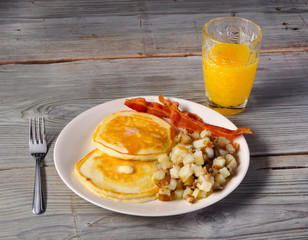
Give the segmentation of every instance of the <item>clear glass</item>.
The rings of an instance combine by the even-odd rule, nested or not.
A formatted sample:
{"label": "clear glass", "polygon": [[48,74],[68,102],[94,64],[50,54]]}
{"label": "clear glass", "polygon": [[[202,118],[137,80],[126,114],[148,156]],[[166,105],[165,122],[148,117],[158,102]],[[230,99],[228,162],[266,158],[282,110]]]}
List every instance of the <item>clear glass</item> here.
{"label": "clear glass", "polygon": [[217,111],[225,115],[237,114],[245,109],[254,81],[261,45],[261,40],[262,32],[260,27],[256,24],[246,19],[237,17],[224,17],[214,19],[205,24],[203,28],[202,53],[203,70],[207,105]]}

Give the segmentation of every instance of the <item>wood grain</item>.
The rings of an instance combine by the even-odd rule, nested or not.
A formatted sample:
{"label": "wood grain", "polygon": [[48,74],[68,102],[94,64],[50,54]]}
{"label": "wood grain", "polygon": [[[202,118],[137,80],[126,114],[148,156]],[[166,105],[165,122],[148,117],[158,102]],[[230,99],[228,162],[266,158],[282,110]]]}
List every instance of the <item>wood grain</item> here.
{"label": "wood grain", "polygon": [[[234,0],[153,1],[143,0],[130,1],[94,0],[89,1],[79,0],[72,1],[48,0],[2,0],[0,4],[0,149],[0,239],[9,239],[207,239],[308,239],[307,185],[308,181],[308,120],[308,68],[308,31],[307,27],[308,5],[306,1],[268,1],[254,0],[250,1]],[[76,195],[62,182],[55,168],[53,158],[54,144],[61,130],[74,118],[86,110],[101,103],[119,98],[146,95],[165,95],[190,100],[201,104],[205,104],[201,57],[202,26],[209,20],[221,16],[238,16],[247,18],[259,24],[263,30],[262,47],[256,78],[247,108],[242,114],[227,117],[238,126],[251,127],[256,136],[246,136],[251,155],[250,167],[244,180],[237,189],[220,202],[199,211],[177,216],[152,218],[128,216],[97,207]],[[34,175],[34,161],[28,150],[28,118],[37,115],[45,115],[49,150],[42,164],[43,186],[47,207],[46,214],[39,216],[32,215],[31,209]]]}
{"label": "wood grain", "polygon": [[51,0],[47,1],[10,1],[6,0],[0,2],[0,42],[1,60],[50,59],[84,58],[114,56],[163,54],[186,53],[201,53],[202,27],[208,21],[216,17],[227,16],[238,16],[250,19],[260,25],[263,31],[262,49],[294,48],[306,48],[308,36],[307,22],[308,16],[308,7],[304,1],[262,1],[258,0],[248,1],[231,1],[225,0],[218,3],[214,1],[190,1],[186,2],[176,1],[103,1],[95,0],[86,3],[82,0],[70,1]]}
{"label": "wood grain", "polygon": [[[162,58],[103,60],[41,65],[10,65],[0,66],[2,81],[1,88],[6,90],[0,92],[0,98],[2,102],[0,128],[2,146],[1,150],[3,158],[1,162],[1,168],[6,168],[32,165],[32,160],[25,160],[25,156],[28,156],[27,133],[28,117],[36,115],[45,115],[49,137],[51,142],[50,153],[52,153],[55,140],[59,133],[70,120],[89,108],[104,102],[119,98],[146,95],[157,95],[161,94],[190,100],[201,104],[205,103],[201,60],[201,56],[182,58]],[[275,54],[263,54],[260,60],[255,82],[247,108],[242,114],[228,117],[238,126],[249,126],[256,136],[246,138],[253,156],[275,154],[307,153],[308,133],[307,111],[308,95],[307,69],[308,55],[304,53],[279,53]],[[50,165],[53,161],[52,157],[47,157],[46,164]],[[12,151],[8,151],[12,146],[16,146]],[[16,162],[15,157],[21,160]]]}
{"label": "wood grain", "polygon": [[45,214],[40,216],[33,215],[31,211],[32,189],[34,168],[11,169],[0,172],[2,181],[0,183],[1,200],[0,211],[1,239],[43,239],[52,237],[56,239],[102,239],[217,239],[260,239],[269,237],[273,239],[299,239],[308,237],[307,229],[308,215],[306,204],[308,199],[307,184],[308,155],[299,155],[297,156],[262,157],[252,157],[250,167],[245,179],[236,190],[223,200],[207,208],[195,212],[174,217],[167,217],[149,218],[124,215],[100,208],[82,199],[69,190],[59,178],[53,166],[44,168],[44,182],[47,198],[47,210]]}
{"label": "wood grain", "polygon": [[[60,63],[71,62],[91,60],[103,60],[124,59],[128,59],[151,58],[162,58],[179,57],[198,56],[202,56],[201,52],[197,52],[195,53],[166,53],[152,54],[148,54],[128,55],[112,56],[90,57],[86,57],[64,58],[60,58],[38,59],[18,59],[4,60],[0,60],[0,65],[17,64],[49,64]],[[260,53],[278,53],[299,52],[308,52],[308,47],[298,47],[296,48],[292,47],[290,48],[265,49],[261,49]]]}

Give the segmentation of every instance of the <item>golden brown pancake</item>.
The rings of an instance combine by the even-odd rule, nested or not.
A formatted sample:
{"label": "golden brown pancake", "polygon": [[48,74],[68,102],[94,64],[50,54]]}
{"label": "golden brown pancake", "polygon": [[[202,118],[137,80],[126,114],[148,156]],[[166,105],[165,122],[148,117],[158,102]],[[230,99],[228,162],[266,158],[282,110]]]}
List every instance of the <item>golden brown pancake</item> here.
{"label": "golden brown pancake", "polygon": [[100,150],[111,156],[123,159],[136,160],[141,160],[145,161],[154,159],[161,154],[170,151],[174,143],[174,129],[169,123],[162,119],[151,114],[132,111],[120,111],[109,116],[104,119],[97,128],[93,136],[93,144]]}
{"label": "golden brown pancake", "polygon": [[96,149],[91,152],[78,162],[75,167],[75,172],[80,180],[84,183],[87,188],[102,197],[118,201],[129,202],[144,202],[156,199],[156,195],[158,191],[158,188],[152,179],[152,175],[157,171],[155,164],[155,162],[151,161],[146,162],[140,161],[131,161],[114,158]]}

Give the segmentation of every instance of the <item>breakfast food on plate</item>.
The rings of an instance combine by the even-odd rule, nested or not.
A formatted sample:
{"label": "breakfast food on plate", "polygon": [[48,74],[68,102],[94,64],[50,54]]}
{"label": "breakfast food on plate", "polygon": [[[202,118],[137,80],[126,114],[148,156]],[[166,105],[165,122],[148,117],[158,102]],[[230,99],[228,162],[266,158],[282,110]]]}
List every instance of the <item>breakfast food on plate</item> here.
{"label": "breakfast food on plate", "polygon": [[136,160],[144,160],[142,161],[157,159],[157,156],[163,153],[169,152],[173,146],[174,142],[174,128],[169,123],[162,119],[151,114],[132,111],[121,111],[113,114],[104,119],[97,128],[93,136],[93,144],[99,149],[109,155],[123,159]]}
{"label": "breakfast food on plate", "polygon": [[159,187],[158,199],[164,201],[169,201],[173,199],[183,199],[190,203],[194,202],[198,199],[206,197],[215,190],[223,189],[228,180],[232,177],[236,170],[238,165],[237,158],[237,153],[239,149],[239,145],[235,144],[223,137],[212,137],[210,131],[204,130],[201,133],[197,131],[190,134],[187,130],[183,130],[177,135],[176,140],[177,143],[172,150],[169,155],[165,154],[158,157],[158,171],[152,176]]}
{"label": "breakfast food on plate", "polygon": [[207,130],[211,131],[214,136],[219,136],[224,137],[230,140],[234,139],[234,138],[243,134],[253,134],[249,128],[245,127],[238,128],[237,130],[232,130],[217,126],[205,123],[203,121],[198,115],[192,113],[180,111],[178,107],[180,105],[176,102],[171,101],[165,99],[163,95],[159,95],[159,101],[163,104],[148,102],[143,98],[128,99],[124,102],[126,106],[139,112],[146,112],[160,117],[169,118],[173,126],[191,131],[198,131]]}
{"label": "breakfast food on plate", "polygon": [[176,137],[176,144],[169,154],[162,154],[158,159],[158,171],[153,175],[153,179],[159,187],[158,200],[167,201],[174,199],[184,199],[188,202],[193,204],[197,199],[206,197],[215,190],[223,189],[224,186],[234,174],[238,165],[238,152],[240,146],[236,143],[232,143],[233,139],[242,134],[253,134],[249,128],[244,127],[233,130],[205,123],[198,115],[188,112],[180,111],[178,103],[165,99],[163,95],[159,95],[159,101],[163,104],[148,102],[143,98],[127,99],[125,105],[137,111],[150,113],[160,117],[168,118],[173,126],[182,129]]}
{"label": "breakfast food on plate", "polygon": [[76,164],[75,171],[77,176],[85,185],[89,189],[100,196],[109,199],[126,202],[143,202],[153,200],[157,198],[158,187],[157,186],[152,179],[152,175],[157,171],[154,161],[131,161],[114,158],[96,149],[91,152],[82,159]]}
{"label": "breakfast food on plate", "polygon": [[[205,123],[198,115],[188,112],[180,111],[178,103],[166,99],[161,94],[158,100],[162,103],[148,102],[143,98],[127,99],[124,104],[133,110],[116,112],[106,117],[97,127],[92,139],[96,148],[77,163],[75,167],[75,171],[78,177],[85,185],[90,190],[102,197],[118,201],[131,202],[144,202],[156,199],[167,201],[175,199],[184,199],[191,204],[199,199],[204,198],[216,190],[222,189],[236,171],[238,164],[238,157],[239,145],[232,141],[241,134],[252,134],[249,128],[240,128],[233,130]],[[170,125],[164,118],[170,120]],[[178,134],[174,135],[176,130]]]}

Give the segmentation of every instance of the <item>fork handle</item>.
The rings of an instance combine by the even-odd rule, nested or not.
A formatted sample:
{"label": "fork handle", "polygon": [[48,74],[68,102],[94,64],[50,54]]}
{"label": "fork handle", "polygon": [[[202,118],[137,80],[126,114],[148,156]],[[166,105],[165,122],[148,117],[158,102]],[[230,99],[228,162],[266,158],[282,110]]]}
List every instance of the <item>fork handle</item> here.
{"label": "fork handle", "polygon": [[35,156],[36,160],[35,176],[34,187],[33,197],[32,210],[34,214],[41,214],[45,212],[45,206],[43,196],[41,178],[40,164],[41,162],[41,156]]}

